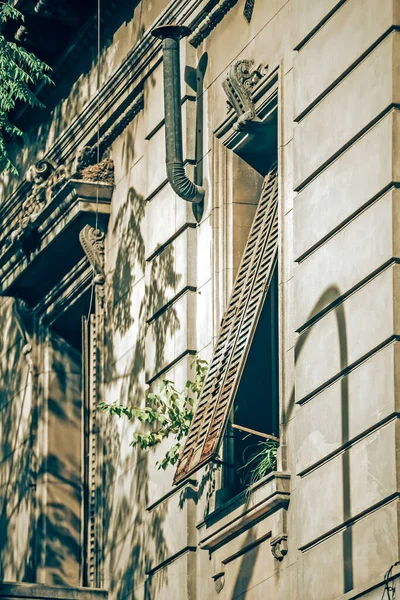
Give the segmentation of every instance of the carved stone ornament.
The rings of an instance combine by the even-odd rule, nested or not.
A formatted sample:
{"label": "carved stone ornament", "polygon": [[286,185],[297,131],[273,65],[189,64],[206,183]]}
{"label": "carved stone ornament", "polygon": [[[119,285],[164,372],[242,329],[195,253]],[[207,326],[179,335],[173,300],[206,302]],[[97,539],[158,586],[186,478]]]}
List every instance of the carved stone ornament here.
{"label": "carved stone ornament", "polygon": [[52,198],[59,190],[65,182],[67,178],[66,170],[64,166],[57,167],[52,161],[44,159],[39,161],[28,170],[25,178],[32,186],[30,192],[22,204],[19,216],[19,231],[17,231],[17,235],[26,229],[32,227],[35,220]]}
{"label": "carved stone ornament", "polygon": [[287,534],[281,534],[271,539],[271,550],[272,554],[276,560],[281,561],[286,555],[288,551],[287,540]]}
{"label": "carved stone ornament", "polygon": [[20,240],[24,234],[34,231],[36,227],[35,222],[39,215],[71,177],[86,178],[81,175],[87,167],[95,170],[96,180],[107,183],[112,183],[114,168],[111,159],[105,159],[96,166],[96,148],[85,147],[78,152],[75,159],[68,167],[63,165],[59,166],[49,159],[42,159],[29,168],[25,176],[26,181],[32,185],[22,205],[18,217],[18,224],[12,233],[8,241],[8,246],[16,240]]}
{"label": "carved stone ornament", "polygon": [[228,98],[228,107],[234,109],[238,116],[238,123],[233,127],[237,130],[244,129],[249,122],[258,122],[254,104],[251,95],[253,88],[263,76],[262,65],[254,69],[254,60],[242,59],[232,64],[222,84],[224,90]]}
{"label": "carved stone ornament", "polygon": [[105,276],[104,272],[105,256],[104,240],[105,236],[103,232],[89,225],[85,225],[85,227],[80,231],[79,238],[82,247],[88,259],[96,274],[95,283],[103,284]]}

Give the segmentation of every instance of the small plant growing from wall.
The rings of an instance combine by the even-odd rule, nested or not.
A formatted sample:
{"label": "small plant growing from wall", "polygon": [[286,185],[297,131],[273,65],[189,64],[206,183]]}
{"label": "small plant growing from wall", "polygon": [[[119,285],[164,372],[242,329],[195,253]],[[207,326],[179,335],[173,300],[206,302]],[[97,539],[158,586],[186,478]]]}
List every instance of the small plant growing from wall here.
{"label": "small plant growing from wall", "polygon": [[[8,144],[12,137],[21,137],[23,134],[21,130],[9,120],[9,116],[19,103],[34,107],[42,107],[42,104],[35,94],[33,90],[39,83],[53,83],[47,73],[52,69],[30,52],[15,43],[7,41],[4,36],[0,33],[0,173],[7,171],[17,175],[17,170],[9,158]],[[23,15],[16,9],[8,3],[0,2],[0,23],[5,23],[10,20],[19,20],[24,21]]]}
{"label": "small plant growing from wall", "polygon": [[169,380],[163,380],[159,392],[147,394],[144,407],[127,406],[116,403],[108,404],[103,402],[98,405],[99,409],[120,417],[125,417],[131,420],[136,420],[151,427],[150,432],[135,432],[130,445],[145,450],[156,446],[167,438],[174,437],[176,442],[166,453],[163,459],[156,463],[159,469],[165,469],[170,465],[176,464],[182,447],[182,440],[187,436],[204,383],[208,368],[208,362],[197,358],[191,363],[191,368],[194,372],[194,378],[187,381],[183,391],[178,391],[174,383]]}
{"label": "small plant growing from wall", "polygon": [[[131,421],[136,420],[150,428],[148,432],[135,432],[130,445],[145,451],[160,444],[163,440],[173,437],[176,441],[166,453],[162,460],[156,463],[157,467],[164,470],[169,466],[177,463],[182,447],[182,440],[188,435],[198,401],[204,384],[208,369],[208,362],[197,358],[191,364],[191,368],[194,372],[193,380],[188,380],[182,392],[177,390],[173,381],[163,380],[158,393],[151,393],[147,394],[144,407],[130,406],[123,405],[116,402],[110,404],[103,402],[99,403],[98,409],[118,417],[124,417]],[[248,446],[243,454],[241,466],[239,468],[243,487],[249,488],[270,472],[276,469],[277,453],[279,442],[267,439]]]}

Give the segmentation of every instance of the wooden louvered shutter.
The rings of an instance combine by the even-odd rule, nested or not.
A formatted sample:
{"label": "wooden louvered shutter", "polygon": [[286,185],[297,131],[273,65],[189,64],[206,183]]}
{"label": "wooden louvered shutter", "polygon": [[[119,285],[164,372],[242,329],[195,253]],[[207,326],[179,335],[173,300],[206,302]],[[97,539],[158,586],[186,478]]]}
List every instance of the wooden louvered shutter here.
{"label": "wooden louvered shutter", "polygon": [[176,485],[206,463],[216,454],[227,424],[229,416],[265,298],[270,284],[277,258],[278,238],[278,183],[277,168],[275,164],[266,177],[259,202],[244,252],[228,307],[221,325],[220,333],[207,377],[185,446],[179,460],[174,480]]}
{"label": "wooden louvered shutter", "polygon": [[98,400],[99,358],[98,356],[97,323],[96,315],[90,315],[89,319],[83,318],[83,350],[82,354],[83,362],[83,381],[84,439],[84,458],[83,463],[84,467],[84,538],[83,542],[84,566],[84,586],[97,587],[97,551],[98,533],[97,529],[98,517],[98,477],[96,407]]}

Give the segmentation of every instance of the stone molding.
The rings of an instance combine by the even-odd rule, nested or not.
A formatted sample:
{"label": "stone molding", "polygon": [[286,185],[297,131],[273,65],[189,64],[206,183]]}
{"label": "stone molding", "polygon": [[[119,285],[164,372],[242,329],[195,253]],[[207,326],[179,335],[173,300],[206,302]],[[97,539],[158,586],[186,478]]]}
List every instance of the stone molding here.
{"label": "stone molding", "polygon": [[34,371],[33,350],[33,337],[35,313],[27,303],[19,299],[15,299],[12,308],[20,334],[24,343],[22,350],[31,371]]}
{"label": "stone molding", "polygon": [[[78,218],[90,221],[96,213],[100,222],[108,221],[110,210],[110,203],[114,185],[106,183],[96,183],[73,179],[67,179],[64,184],[45,206],[36,214],[28,235],[25,235],[25,230],[18,228],[8,238],[8,244],[4,244],[4,249],[0,256],[0,294],[13,295],[11,287],[28,270],[33,268],[32,263],[35,258],[45,250],[51,252],[50,246],[56,241],[59,246],[65,241],[64,234],[68,235],[68,226],[76,222]],[[60,271],[60,279],[64,276]]]}
{"label": "stone molding", "polygon": [[[290,498],[290,474],[282,472],[275,472],[268,475],[252,487],[248,501],[243,503],[243,497],[245,492],[207,517],[204,522],[206,529],[204,537],[199,542],[200,548],[212,551],[223,545],[260,520],[282,509],[287,509]],[[276,531],[273,539],[275,544],[287,537],[286,531]]]}
{"label": "stone molding", "polygon": [[204,17],[200,23],[189,37],[188,40],[196,49],[200,44],[222,20],[227,13],[237,4],[238,0],[220,0],[217,5],[213,8],[209,14]]}
{"label": "stone molding", "polygon": [[[162,43],[151,35],[151,31],[154,27],[170,22],[191,27],[194,31],[189,40],[193,46],[205,39],[235,4],[238,0],[221,0],[209,13],[205,10],[206,0],[174,0],[160,16],[135,47],[129,52],[120,66],[85,107],[80,114],[75,117],[68,128],[56,141],[43,160],[52,161],[56,164],[67,164],[78,149],[95,143],[94,130],[99,119],[103,130],[110,128],[115,124],[116,130],[121,126],[121,122],[129,118],[126,113],[130,110],[126,108],[128,102],[133,109],[133,104],[142,102],[144,81],[150,76],[160,58]],[[4,202],[1,210],[3,223],[8,220],[8,213],[13,211],[27,192],[27,182],[23,182]]]}
{"label": "stone molding", "polygon": [[60,586],[55,586],[37,583],[36,584],[28,583],[1,582],[0,587],[0,598],[5,598],[8,600],[11,598],[20,598],[44,600],[106,600],[108,595],[107,591],[103,589]]}
{"label": "stone molding", "polygon": [[97,228],[91,226],[86,224],[79,234],[79,240],[83,250],[92,268],[93,277],[92,282],[96,287],[96,314],[103,315],[104,311],[105,287],[105,236],[104,232]]}
{"label": "stone molding", "polygon": [[281,561],[286,555],[288,551],[287,540],[287,534],[282,533],[272,538],[270,542],[272,554],[276,560]]}
{"label": "stone molding", "polygon": [[[25,179],[31,187],[14,220],[14,226],[11,224],[12,231],[8,237],[3,237],[1,241],[4,249],[0,257],[5,253],[6,249],[16,241],[36,231],[41,221],[41,215],[45,210],[47,206],[51,204],[53,200],[69,181],[74,181],[74,176],[79,179],[83,176],[81,173],[86,166],[94,162],[80,161],[78,156],[72,169],[63,165],[57,166],[53,161],[45,159],[40,160],[29,168],[25,176]],[[89,148],[88,150],[95,152],[95,149]],[[104,182],[100,181],[95,183],[101,184]],[[84,156],[81,152],[79,156]]]}
{"label": "stone molding", "polygon": [[41,323],[48,327],[58,320],[61,315],[72,306],[73,303],[89,289],[92,284],[93,274],[92,270],[89,265],[85,255],[66,275],[62,277],[58,283],[49,291],[35,307],[35,313],[39,316]]}
{"label": "stone molding", "polygon": [[199,543],[200,548],[216,554],[216,568],[213,576],[216,592],[220,594],[225,584],[225,567],[237,554],[236,545],[233,556],[229,543],[238,536],[265,519],[270,519],[266,523],[266,532],[257,540],[252,539],[250,544],[241,548],[241,554],[254,547],[254,542],[263,543],[269,539],[273,556],[277,561],[281,562],[287,553],[287,510],[290,499],[290,474],[283,472],[273,472],[221,508],[208,515],[202,523],[198,525],[201,530],[205,525],[206,529]]}
{"label": "stone molding", "polygon": [[91,145],[85,146],[79,150],[76,156],[74,169],[79,173],[86,167],[94,164],[102,159],[106,151],[117,138],[144,107],[144,92],[143,90],[136,95],[113,125],[97,140]]}

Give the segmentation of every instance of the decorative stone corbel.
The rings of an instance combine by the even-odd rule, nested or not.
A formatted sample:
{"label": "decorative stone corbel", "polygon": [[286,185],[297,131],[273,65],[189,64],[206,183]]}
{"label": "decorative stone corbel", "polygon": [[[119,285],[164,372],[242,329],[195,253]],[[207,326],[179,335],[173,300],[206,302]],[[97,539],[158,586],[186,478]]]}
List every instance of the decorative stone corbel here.
{"label": "decorative stone corbel", "polygon": [[104,234],[101,230],[95,228],[89,225],[85,225],[85,227],[80,231],[79,238],[82,247],[88,259],[96,274],[95,279],[95,283],[104,284],[105,277],[104,268],[105,261]]}
{"label": "decorative stone corbel", "polygon": [[10,239],[11,243],[25,235],[35,230],[35,222],[37,218],[53,197],[65,183],[67,179],[67,173],[64,166],[57,167],[53,161],[44,159],[39,161],[34,165],[29,168],[25,176],[26,181],[31,184],[31,188],[26,198],[23,202],[18,217],[18,226],[11,234]]}
{"label": "decorative stone corbel", "polygon": [[84,252],[87,257],[89,262],[93,269],[94,273],[94,277],[93,281],[96,286],[96,292],[97,306],[96,311],[103,313],[104,309],[105,287],[105,249],[104,242],[105,234],[100,230],[88,225],[86,225],[80,232],[79,239]]}
{"label": "decorative stone corbel", "polygon": [[271,545],[271,550],[272,554],[277,561],[282,561],[288,551],[287,540],[287,534],[279,534],[271,539],[270,543]]}
{"label": "decorative stone corbel", "polygon": [[224,90],[228,98],[228,107],[234,109],[238,116],[238,122],[234,125],[234,129],[238,130],[243,129],[251,122],[259,122],[251,95],[253,88],[264,75],[261,64],[254,68],[254,60],[242,59],[232,64],[222,84]]}

